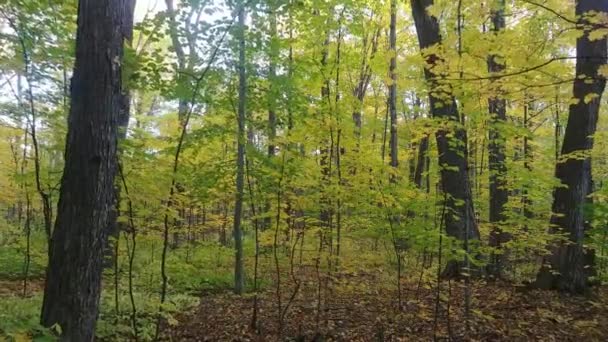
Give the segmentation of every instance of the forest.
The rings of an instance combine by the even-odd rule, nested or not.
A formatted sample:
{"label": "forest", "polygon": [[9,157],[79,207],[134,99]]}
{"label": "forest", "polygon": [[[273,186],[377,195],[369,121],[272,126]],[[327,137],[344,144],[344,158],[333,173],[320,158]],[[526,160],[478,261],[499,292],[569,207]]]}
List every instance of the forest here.
{"label": "forest", "polygon": [[608,341],[608,175],[608,104],[603,96],[608,74],[608,0],[0,0],[0,341]]}

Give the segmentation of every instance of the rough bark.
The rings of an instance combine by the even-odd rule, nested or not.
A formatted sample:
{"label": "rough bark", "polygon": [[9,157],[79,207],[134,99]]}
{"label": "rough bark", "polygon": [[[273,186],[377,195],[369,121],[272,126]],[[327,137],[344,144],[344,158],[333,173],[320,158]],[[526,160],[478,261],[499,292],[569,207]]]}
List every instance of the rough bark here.
{"label": "rough bark", "polygon": [[569,106],[569,115],[562,148],[562,156],[556,166],[556,176],[564,186],[554,189],[553,214],[551,222],[554,231],[566,234],[567,240],[556,243],[551,249],[551,254],[545,258],[543,266],[537,275],[536,286],[547,289],[555,289],[575,293],[582,293],[588,290],[590,276],[594,276],[594,251],[585,248],[583,244],[588,223],[583,208],[585,202],[592,189],[591,159],[589,154],[593,147],[593,135],[596,129],[602,94],[605,88],[606,80],[599,72],[600,67],[606,64],[607,60],[608,41],[606,36],[591,40],[590,33],[596,28],[584,15],[592,11],[599,12],[605,15],[608,11],[608,0],[579,0],[576,4],[576,14],[578,18],[578,27],[585,33],[577,40],[576,49],[577,53],[576,76],[573,87],[574,98],[579,101]]}
{"label": "rough bark", "polygon": [[109,214],[113,205],[113,198],[121,88],[121,65],[124,35],[121,25],[128,14],[122,0],[80,0],[78,11],[78,25],[76,45],[76,59],[71,87],[71,107],[69,116],[64,168],[56,221],[50,250],[41,319],[42,325],[49,327],[58,323],[62,329],[62,341],[92,341],[94,337],[101,287],[103,249],[106,243]]}
{"label": "rough bark", "polygon": [[[479,240],[479,231],[476,224],[467,164],[466,131],[460,122],[460,118],[456,102],[449,86],[441,83],[442,76],[433,71],[433,66],[442,62],[441,57],[436,54],[428,54],[423,50],[442,43],[439,24],[436,18],[427,13],[426,9],[433,4],[433,0],[410,0],[420,48],[425,55],[426,63],[424,73],[429,86],[429,100],[432,116],[452,127],[449,131],[445,129],[439,129],[436,133],[436,138],[438,150],[442,189],[447,194],[446,203],[445,227],[446,233],[450,236],[463,241]],[[450,262],[444,271],[444,276],[453,277],[461,274],[462,263]]]}
{"label": "rough bark", "polygon": [[[506,123],[506,101],[500,94],[500,87],[494,87],[494,91],[499,92],[488,100],[490,119],[489,141],[488,148],[489,172],[489,219],[493,229],[490,234],[489,245],[497,249],[497,253],[492,254],[487,273],[495,277],[501,277],[506,258],[504,251],[500,251],[502,245],[510,239],[510,235],[501,230],[500,225],[505,219],[505,206],[508,200],[508,191],[506,181],[505,149],[506,145],[505,139],[500,129],[500,125]],[[504,30],[505,26],[504,12],[505,8],[505,0],[498,0],[492,10],[491,17],[493,25],[492,32],[497,34]],[[504,71],[506,66],[500,60],[500,56],[493,54],[488,57],[488,71],[492,74],[498,74]]]}
{"label": "rough bark", "polygon": [[[131,93],[127,87],[123,85],[119,99],[120,113],[119,111],[118,122],[119,127],[118,136],[119,141],[126,138],[127,131],[130,118],[131,100]],[[118,218],[120,215],[120,195],[121,187],[117,181],[114,191],[114,207],[110,213],[108,228],[108,236],[113,237],[116,241],[119,237],[120,227],[119,228]],[[123,3],[125,14],[122,25],[122,31],[127,44],[130,46],[133,38],[133,27],[135,0],[124,0]],[[107,258],[105,265],[107,268],[114,264],[113,259],[117,257],[114,254],[114,249],[109,240],[105,254]],[[120,162],[120,155],[117,155],[117,162]],[[118,167],[116,172],[118,173]]]}

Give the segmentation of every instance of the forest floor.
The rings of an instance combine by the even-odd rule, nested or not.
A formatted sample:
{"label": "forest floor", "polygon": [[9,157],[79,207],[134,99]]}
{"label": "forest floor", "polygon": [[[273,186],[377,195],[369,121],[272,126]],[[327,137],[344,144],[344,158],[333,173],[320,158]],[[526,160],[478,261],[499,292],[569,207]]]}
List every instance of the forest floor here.
{"label": "forest floor", "polygon": [[[252,329],[253,296],[240,297],[226,292],[202,294],[200,305],[194,310],[179,317],[179,324],[171,328],[171,340],[176,341],[431,341],[604,341],[608,341],[608,287],[597,288],[587,297],[576,297],[548,291],[533,290],[501,282],[473,281],[470,285],[471,298],[468,319],[465,313],[465,287],[463,282],[442,281],[438,306],[437,288],[429,284],[420,286],[417,280],[402,283],[402,304],[399,310],[397,290],[379,290],[375,288],[374,279],[366,276],[355,276],[348,279],[337,279],[326,288],[324,284],[321,289],[321,306],[319,311],[319,290],[314,281],[299,280],[301,285],[294,296],[295,282],[283,284],[281,289],[282,333],[279,335],[278,305],[276,287],[259,294],[258,332]],[[285,306],[294,297],[286,311]]]}
{"label": "forest floor", "polygon": [[[172,290],[167,303],[171,304],[170,325],[163,327],[164,337],[172,341],[487,341],[608,341],[608,286],[597,287],[587,296],[572,296],[550,291],[532,290],[512,282],[470,281],[470,314],[465,311],[465,284],[461,281],[442,281],[437,292],[436,267],[420,266],[413,256],[406,259],[414,261],[403,265],[400,306],[394,264],[380,251],[358,250],[341,259],[339,270],[328,275],[328,267],[315,268],[314,257],[305,257],[295,268],[286,262],[281,264],[280,297],[277,297],[276,269],[269,254],[260,259],[257,329],[251,328],[254,297],[251,290],[251,278],[248,278],[248,293],[242,296],[233,295],[230,290],[233,267],[231,250],[210,245],[192,250],[191,263],[183,262],[181,251],[174,251],[170,269]],[[44,284],[44,259],[38,260],[28,285],[27,295],[23,297],[23,282],[20,278],[19,254],[14,250],[9,258],[5,248],[5,257],[0,259],[0,272],[12,267],[12,271],[0,276],[0,342],[5,337],[24,336],[35,337],[43,334],[38,324]],[[151,340],[155,329],[159,279],[155,262],[150,261],[152,247],[142,243],[136,271],[139,281],[135,283],[140,341]],[[105,282],[97,335],[99,341],[132,341],[129,317],[130,306],[122,267],[119,316],[115,315],[112,271]],[[280,305],[282,330],[277,313]],[[254,269],[250,263],[246,269]]]}

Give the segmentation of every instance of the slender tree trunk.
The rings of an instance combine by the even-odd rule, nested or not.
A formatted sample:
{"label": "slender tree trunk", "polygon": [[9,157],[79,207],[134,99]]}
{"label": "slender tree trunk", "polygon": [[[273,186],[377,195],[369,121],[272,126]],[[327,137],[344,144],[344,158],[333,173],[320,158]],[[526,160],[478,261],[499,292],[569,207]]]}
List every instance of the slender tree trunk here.
{"label": "slender tree trunk", "polygon": [[[526,94],[524,98],[523,126],[525,133],[523,140],[523,165],[526,172],[532,172],[532,167],[533,155],[532,146],[530,142],[530,133],[529,135],[531,125],[530,122],[530,116],[529,112],[533,109],[533,102]],[[534,216],[531,209],[532,205],[532,201],[529,195],[529,184],[526,184],[522,190],[522,212],[525,219],[530,219]],[[528,225],[527,222],[524,226],[524,230],[528,230]]]}
{"label": "slender tree trunk", "polygon": [[240,295],[244,290],[244,275],[243,252],[243,234],[241,225],[244,187],[244,178],[245,146],[246,142],[245,137],[246,99],[247,93],[247,80],[245,64],[245,32],[246,28],[245,21],[246,16],[245,9],[245,4],[243,0],[240,5],[238,17],[239,26],[238,30],[239,50],[239,61],[238,65],[239,79],[238,127],[237,136],[237,158],[236,191],[233,232],[235,241],[235,277],[234,292]]}
{"label": "slender tree trunk", "polygon": [[[467,164],[466,132],[460,121],[460,117],[454,96],[446,86],[441,82],[442,75],[433,70],[433,66],[443,63],[441,57],[434,53],[426,55],[425,77],[433,92],[429,93],[429,103],[433,117],[438,119],[445,120],[453,127],[451,132],[442,128],[435,133],[438,147],[442,189],[447,195],[447,208],[445,222],[446,231],[448,235],[463,241],[479,240],[479,231],[476,224]],[[420,47],[423,50],[442,43],[438,21],[426,11],[429,6],[433,5],[434,0],[411,0],[411,5]],[[444,275],[449,277],[461,275],[462,262],[450,262],[444,271]]]}
{"label": "slender tree trunk", "polygon": [[362,126],[362,112],[363,102],[372,76],[372,72],[370,63],[374,58],[377,52],[381,30],[379,27],[374,34],[371,41],[371,53],[368,58],[368,37],[365,38],[362,51],[363,53],[359,78],[357,85],[352,94],[356,97],[355,109],[353,112],[352,116],[355,126],[355,133],[357,140],[357,146],[360,142]]}
{"label": "slender tree trunk", "polygon": [[561,132],[562,128],[560,118],[560,114],[559,91],[559,87],[556,88],[555,105],[555,137],[554,135],[555,141],[555,160],[556,164],[559,162],[560,150]]}
{"label": "slender tree trunk", "polygon": [[62,339],[66,341],[93,341],[100,297],[103,259],[103,249],[106,243],[109,214],[113,205],[114,178],[116,173],[116,158],[121,89],[121,62],[123,54],[124,34],[121,29],[126,13],[122,0],[80,0],[78,11],[78,25],[76,45],[76,61],[72,80],[71,101],[65,157],[65,164],[60,193],[56,222],[52,237],[41,318],[41,322],[46,328],[58,323],[62,329]]}
{"label": "slender tree trunk", "polygon": [[[415,162],[415,167],[413,177],[413,182],[415,186],[419,189],[423,189],[423,173],[426,169],[427,173],[429,165],[426,162],[428,156],[429,142],[429,135],[425,135],[420,141],[418,145],[418,150],[417,159]],[[416,94],[414,102],[415,106],[415,111],[417,115],[421,114],[422,102],[420,98]]]}
{"label": "slender tree trunk", "polygon": [[[133,281],[134,277],[133,273],[133,269],[136,250],[136,246],[137,238],[136,240],[137,231],[135,226],[133,206],[125,176],[122,169],[122,164],[118,163],[118,171],[127,199],[127,208],[129,232],[125,232],[125,236],[128,259],[128,291],[131,307],[131,322],[134,340],[137,342],[139,339],[137,319],[137,309],[135,301]],[[114,260],[118,259],[117,252]],[[118,313],[118,305],[116,305],[117,311]],[[116,245],[118,246],[118,241],[116,241]]]}
{"label": "slender tree trunk", "polygon": [[[53,221],[52,204],[49,192],[43,188],[42,181],[40,147],[37,132],[38,112],[34,100],[34,80],[32,76],[32,61],[23,33],[15,23],[9,20],[9,24],[16,33],[22,50],[22,55],[24,66],[24,75],[27,82],[27,98],[30,115],[29,122],[30,133],[32,140],[32,144],[34,155],[34,172],[36,189],[41,199],[42,205],[45,231],[47,239],[48,251],[50,251],[52,228]],[[18,77],[18,101],[22,106],[22,92],[21,77]]]}
{"label": "slender tree trunk", "polygon": [[[268,79],[269,83],[268,100],[268,149],[267,153],[269,158],[273,158],[276,154],[277,150],[276,146],[277,124],[277,115],[276,111],[278,94],[276,85],[277,77],[276,73],[277,63],[277,59],[279,54],[277,36],[277,17],[275,5],[272,3],[269,16],[270,25],[269,60],[269,71]],[[269,214],[264,220],[263,228],[271,228],[272,219]],[[271,206],[270,200],[267,198],[265,205],[265,212],[269,213]]]}
{"label": "slender tree trunk", "polygon": [[[390,164],[393,170],[389,177],[390,183],[397,183],[399,162],[398,156],[397,103],[397,77],[396,73],[397,59],[396,45],[397,37],[396,27],[397,5],[397,0],[391,0],[390,7],[389,48],[391,56],[389,70],[389,74],[390,80],[388,105],[390,120],[390,132],[389,136],[390,158]],[[398,301],[399,309],[402,310],[401,280],[402,262],[402,252],[405,246],[405,240],[395,235],[395,228],[400,226],[400,215],[392,212],[389,216],[389,221],[393,242],[393,246],[397,261],[397,276],[396,283],[398,291]]]}
{"label": "slender tree trunk", "polygon": [[251,328],[259,334],[259,325],[258,314],[259,310],[258,289],[259,251],[260,251],[259,238],[259,232],[260,232],[255,205],[252,183],[250,177],[249,159],[247,157],[245,161],[246,173],[246,177],[250,203],[250,210],[253,217],[255,248],[254,263],[253,286],[253,309],[251,323]]}
{"label": "slender tree trunk", "polygon": [[[340,25],[338,33],[336,51],[336,69],[335,86],[336,90],[335,99],[335,114],[337,128],[336,137],[336,170],[338,181],[338,189],[341,189],[343,184],[342,173],[342,165],[341,158],[344,153],[344,150],[342,146],[342,127],[340,115],[340,97],[341,63],[341,49],[343,41],[344,31],[342,24],[343,11],[340,20]],[[339,261],[341,245],[342,215],[342,206],[341,191],[339,191],[336,200],[336,247],[335,251],[336,259],[336,266],[339,266]]]}
{"label": "slender tree trunk", "polygon": [[[493,253],[488,268],[489,274],[497,278],[501,277],[506,259],[506,254],[501,249],[503,244],[510,239],[509,234],[502,231],[500,225],[505,219],[505,206],[508,200],[508,191],[506,181],[506,175],[505,154],[506,142],[501,132],[501,125],[506,122],[506,100],[500,96],[501,89],[497,86],[494,91],[498,92],[488,100],[490,119],[490,125],[488,151],[489,155],[489,217],[492,228],[489,242],[490,246],[497,249],[497,253]],[[491,14],[493,25],[492,33],[498,34],[505,29],[505,20],[504,16],[505,6],[505,0],[498,0]],[[488,59],[488,71],[492,74],[497,74],[505,71],[505,64],[499,61],[500,56],[492,54]]]}
{"label": "slender tree trunk", "polygon": [[270,24],[270,36],[269,59],[269,74],[268,78],[269,82],[268,103],[268,156],[272,157],[276,155],[276,149],[275,142],[277,131],[276,123],[277,124],[276,110],[277,96],[275,82],[276,84],[276,73],[278,53],[277,28],[277,20],[276,9],[272,8],[269,18]]}
{"label": "slender tree trunk", "polygon": [[576,14],[578,18],[578,26],[584,33],[577,41],[577,52],[576,75],[573,87],[573,95],[577,102],[570,105],[568,121],[566,128],[560,161],[556,166],[556,176],[565,187],[558,187],[554,190],[553,215],[551,222],[556,231],[567,233],[567,241],[562,241],[551,247],[551,254],[547,257],[537,277],[536,285],[542,288],[551,288],[576,293],[582,293],[588,289],[589,278],[595,274],[593,251],[585,248],[584,244],[585,232],[588,226],[583,207],[588,196],[592,190],[592,174],[590,153],[593,147],[593,139],[596,129],[602,94],[605,88],[606,80],[600,72],[600,68],[607,63],[608,40],[605,35],[595,39],[591,38],[590,33],[598,28],[585,15],[593,11],[604,15],[608,14],[608,0],[579,0],[576,4]]}
{"label": "slender tree trunk", "polygon": [[[180,41],[179,28],[176,16],[176,12],[173,0],[165,0],[165,4],[167,8],[167,12],[169,20],[169,36],[170,36],[173,49],[176,53],[178,70],[180,72],[178,76],[178,83],[184,84],[188,76],[183,74],[184,71],[190,71],[191,67],[188,63],[184,49]],[[178,116],[181,122],[183,121],[188,111],[189,103],[188,99],[183,97],[178,100]],[[189,51],[190,54],[194,54],[196,51]]]}
{"label": "slender tree trunk", "polygon": [[29,275],[31,260],[31,225],[32,213],[31,202],[29,192],[25,187],[25,195],[26,199],[25,208],[25,223],[24,230],[25,228],[26,245],[24,265],[23,286],[23,297],[26,297],[28,292],[28,285]]}
{"label": "slender tree trunk", "polygon": [[427,154],[429,146],[429,138],[430,137],[426,136],[422,138],[418,147],[418,153],[416,165],[413,178],[414,183],[418,189],[423,189],[423,174],[425,170],[428,172],[428,165],[426,161],[427,159]]}
{"label": "slender tree trunk", "polygon": [[[390,151],[390,164],[393,168],[397,169],[399,165],[398,156],[397,108],[396,104],[397,98],[396,54],[396,5],[397,0],[391,0],[390,11],[389,47],[391,56],[389,74],[391,81],[389,88],[389,100],[390,128],[390,137],[389,141]],[[391,181],[395,181],[395,177],[391,175]]]}
{"label": "slender tree trunk", "polygon": [[[181,86],[191,86],[191,79],[194,67],[194,62],[198,60],[198,56],[194,47],[196,43],[191,27],[191,23],[187,22],[183,29],[184,34],[180,36],[181,30],[176,16],[177,12],[175,8],[174,0],[165,0],[165,4],[167,8],[169,35],[171,40],[171,44],[176,55],[177,63],[177,83]],[[192,99],[182,95],[178,97],[178,118],[182,127],[193,105]],[[180,232],[183,220],[182,210],[178,210],[178,215],[174,221],[173,232],[172,237],[173,239],[171,247],[173,249],[178,247],[180,243]],[[175,192],[180,193],[185,190],[181,184],[177,183],[175,187]],[[188,47],[188,55],[180,38],[184,36]],[[194,2],[191,6],[200,6],[200,2]],[[194,19],[190,16],[186,21]],[[200,19],[200,13],[196,20]],[[202,9],[199,7],[199,14]]]}
{"label": "slender tree trunk", "polygon": [[[334,243],[331,240],[332,220],[333,214],[331,208],[331,201],[327,193],[329,186],[331,175],[331,169],[333,158],[333,142],[324,137],[321,143],[319,162],[321,169],[321,197],[320,202],[321,210],[319,215],[321,224],[329,231],[330,245]],[[329,77],[325,75],[328,64],[330,39],[331,34],[329,29],[326,29],[325,35],[325,39],[323,43],[321,63],[323,79],[323,83],[321,89],[321,101],[326,101],[326,109],[330,114],[331,110],[330,83]],[[322,251],[324,244],[325,234],[321,230],[319,234],[321,240],[319,249]],[[326,21],[327,28],[331,21],[331,16]],[[333,138],[332,133],[333,128],[330,128],[330,138]],[[333,14],[333,7],[330,12]],[[315,11],[317,15],[319,11]]]}

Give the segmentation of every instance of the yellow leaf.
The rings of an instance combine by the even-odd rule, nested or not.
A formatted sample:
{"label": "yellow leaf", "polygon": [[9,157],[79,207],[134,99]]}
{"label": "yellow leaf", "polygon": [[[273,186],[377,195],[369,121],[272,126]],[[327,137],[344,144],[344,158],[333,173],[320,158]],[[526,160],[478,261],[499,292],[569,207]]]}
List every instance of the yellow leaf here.
{"label": "yellow leaf", "polygon": [[594,99],[599,97],[599,95],[595,93],[590,93],[586,95],[584,99],[584,102],[587,104],[594,100]]}
{"label": "yellow leaf", "polygon": [[32,341],[32,339],[29,335],[22,333],[17,333],[13,335],[13,340],[16,342],[27,342]]}
{"label": "yellow leaf", "polygon": [[589,33],[589,40],[592,41],[598,40],[604,38],[608,33],[608,29],[604,28],[599,29],[595,30],[594,30]]}
{"label": "yellow leaf", "polygon": [[599,76],[608,77],[608,65],[606,64],[602,64],[604,65],[601,65],[598,71]]}

